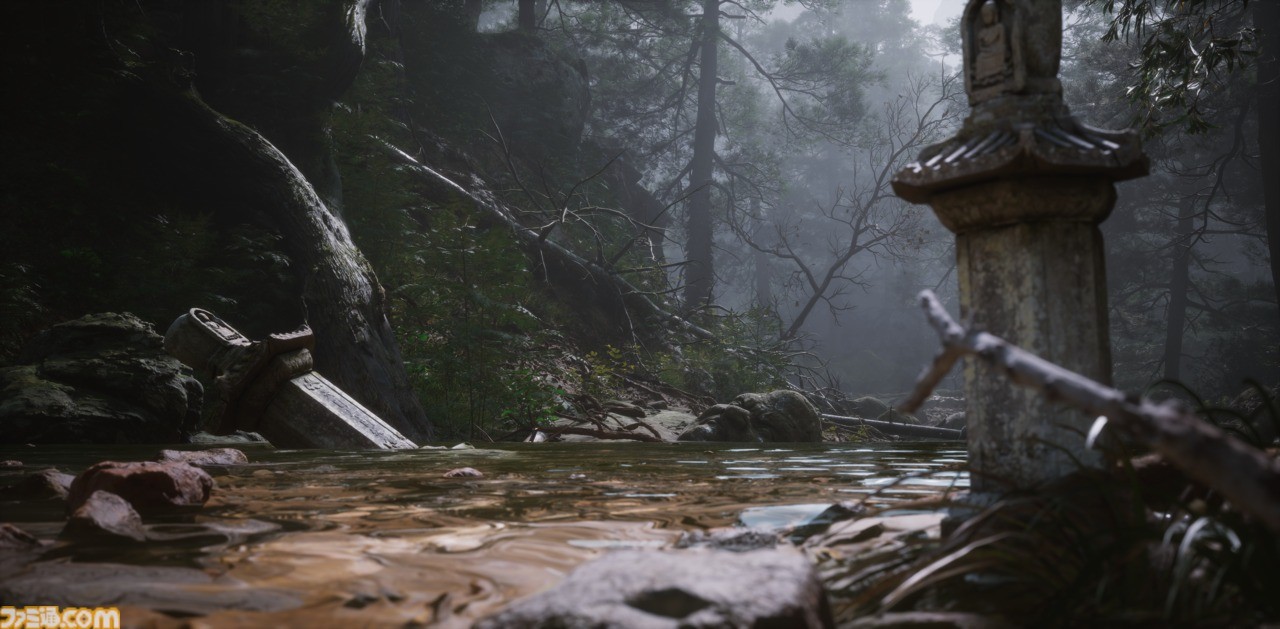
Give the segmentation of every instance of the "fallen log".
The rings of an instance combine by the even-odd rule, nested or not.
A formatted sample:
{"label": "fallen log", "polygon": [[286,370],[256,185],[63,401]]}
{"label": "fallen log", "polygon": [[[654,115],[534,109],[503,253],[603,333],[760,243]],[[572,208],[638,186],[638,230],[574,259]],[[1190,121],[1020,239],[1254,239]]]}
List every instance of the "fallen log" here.
{"label": "fallen log", "polygon": [[1271,529],[1280,533],[1280,459],[1275,459],[1195,416],[1183,405],[1175,401],[1158,402],[1143,398],[1131,398],[1122,392],[1040,358],[989,333],[964,328],[952,320],[934,294],[926,289],[918,296],[931,326],[938,332],[943,348],[921,375],[912,394],[898,409],[903,412],[914,412],[961,356],[971,355],[1003,371],[1013,383],[1039,391],[1049,400],[1062,402],[1100,417],[1089,437],[1092,444],[1105,425],[1138,445],[1154,450],[1192,479],[1224,495],[1239,511],[1257,518]]}
{"label": "fallen log", "polygon": [[821,414],[822,420],[840,426],[852,428],[869,427],[887,435],[914,438],[960,441],[965,440],[965,432],[961,430],[916,425],[826,414]]}
{"label": "fallen log", "polygon": [[484,215],[507,227],[530,256],[545,268],[553,267],[566,276],[566,282],[587,282],[612,289],[627,309],[672,325],[701,339],[713,339],[714,335],[709,331],[662,308],[646,294],[612,271],[597,263],[587,260],[535,230],[522,224],[503,204],[482,190],[468,190],[442,173],[420,162],[412,156],[386,141],[378,139],[394,159],[420,176],[436,193],[466,200]]}

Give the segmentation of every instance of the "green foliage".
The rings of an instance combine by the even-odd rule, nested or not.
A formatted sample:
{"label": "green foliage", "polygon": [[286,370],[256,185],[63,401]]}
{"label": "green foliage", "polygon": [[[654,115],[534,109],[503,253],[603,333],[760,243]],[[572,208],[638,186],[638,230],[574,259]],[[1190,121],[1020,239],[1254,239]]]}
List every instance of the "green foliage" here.
{"label": "green foliage", "polygon": [[1152,131],[1171,126],[1182,127],[1194,134],[1212,129],[1211,113],[1220,102],[1233,77],[1251,64],[1258,51],[1256,32],[1246,16],[1249,0],[1088,0],[1090,6],[1100,6],[1105,14],[1112,16],[1104,41],[1133,38],[1140,42],[1139,60],[1133,69],[1135,81],[1129,88],[1129,97],[1142,108],[1142,126]]}
{"label": "green foliage", "polygon": [[38,298],[38,285],[32,276],[30,267],[14,263],[0,265],[0,364],[4,364],[16,354],[22,341],[30,331],[29,327],[37,320],[44,309]]}
{"label": "green foliage", "polygon": [[684,345],[673,352],[656,356],[655,371],[665,383],[719,401],[729,400],[744,392],[765,392],[784,386],[786,374],[792,368],[791,355],[777,339],[776,319],[769,312],[759,309],[752,309],[743,314],[734,314],[721,318],[711,330],[717,335],[714,340],[702,340]]}

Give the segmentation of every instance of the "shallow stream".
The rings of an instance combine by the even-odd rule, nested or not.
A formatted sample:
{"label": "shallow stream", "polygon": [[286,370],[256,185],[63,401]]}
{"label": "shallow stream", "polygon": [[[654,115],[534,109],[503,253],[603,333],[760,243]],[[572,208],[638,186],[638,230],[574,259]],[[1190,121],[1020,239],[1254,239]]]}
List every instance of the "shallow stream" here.
{"label": "shallow stream", "polygon": [[[6,594],[4,604],[120,605],[128,624],[171,626],[200,615],[200,626],[260,625],[373,625],[415,623],[466,626],[510,601],[550,587],[575,566],[610,549],[667,547],[686,531],[736,525],[783,529],[804,523],[835,502],[864,500],[872,509],[910,510],[913,499],[967,486],[967,474],[957,469],[966,455],[954,444],[788,444],[753,447],[725,444],[510,444],[482,449],[375,452],[278,451],[267,447],[245,447],[250,465],[209,469],[218,484],[212,499],[199,514],[147,521],[149,542],[137,545],[56,542],[38,554],[0,551],[0,587]],[[147,460],[158,454],[154,446],[0,448],[0,458],[24,461],[25,468],[0,470],[0,485],[11,484],[30,472],[51,467],[73,474],[100,460]],[[56,540],[64,518],[62,501],[1,502],[2,517],[44,540]],[[485,474],[480,478],[442,478],[446,470],[471,466]]]}

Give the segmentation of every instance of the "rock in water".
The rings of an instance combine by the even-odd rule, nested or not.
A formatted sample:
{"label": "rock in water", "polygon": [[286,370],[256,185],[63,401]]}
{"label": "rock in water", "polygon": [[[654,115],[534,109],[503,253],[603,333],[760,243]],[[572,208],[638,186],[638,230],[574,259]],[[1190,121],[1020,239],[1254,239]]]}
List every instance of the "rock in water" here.
{"label": "rock in water", "polygon": [[64,498],[68,495],[70,486],[74,479],[72,475],[59,472],[55,469],[47,469],[27,476],[17,483],[0,489],[0,499],[9,500],[38,500]]}
{"label": "rock in water", "polygon": [[0,523],[0,549],[9,550],[27,550],[37,548],[41,545],[38,539],[33,536],[29,533],[9,523]]}
{"label": "rock in water", "polygon": [[815,407],[802,395],[793,391],[781,390],[762,395],[750,393],[740,395],[730,404],[718,404],[706,410],[693,425],[680,435],[679,441],[774,442],[821,442],[821,419]]}
{"label": "rock in water", "polygon": [[209,498],[214,485],[212,478],[203,470],[181,462],[122,462],[106,461],[94,465],[78,476],[72,484],[68,497],[68,511],[73,512],[95,492],[101,490],[111,492],[123,498],[139,512],[144,514],[169,510],[202,506]]}
{"label": "rock in water", "polygon": [[443,474],[443,478],[449,478],[484,477],[483,473],[471,467],[464,467],[451,470]]}
{"label": "rock in water", "polygon": [[231,448],[215,448],[206,450],[187,451],[173,450],[161,450],[159,460],[165,462],[182,462],[196,466],[220,466],[241,465],[249,463],[247,457],[242,451]]}
{"label": "rock in water", "polygon": [[799,552],[790,548],[758,550],[740,553],[713,550],[653,551],[615,551],[581,566],[551,590],[520,600],[476,625],[480,629],[511,629],[541,627],[618,627],[641,628],[714,627],[829,627],[833,624],[826,596],[808,560]]}
{"label": "rock in water", "polygon": [[127,501],[116,494],[100,490],[94,492],[79,506],[74,510],[62,532],[62,536],[68,538],[98,538],[105,537],[126,539],[136,541],[145,541],[146,537],[140,517]]}
{"label": "rock in water", "polygon": [[204,391],[185,366],[164,352],[161,337],[145,322],[129,314],[106,313],[88,316],[51,327],[29,341],[18,357],[18,365],[0,370],[0,443],[156,443],[185,441],[185,434],[197,424]]}

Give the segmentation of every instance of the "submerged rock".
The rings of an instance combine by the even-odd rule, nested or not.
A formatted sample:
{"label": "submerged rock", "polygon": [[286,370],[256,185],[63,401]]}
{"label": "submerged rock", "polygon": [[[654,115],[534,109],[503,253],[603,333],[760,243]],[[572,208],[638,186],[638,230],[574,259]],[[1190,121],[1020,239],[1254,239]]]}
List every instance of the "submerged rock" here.
{"label": "submerged rock", "polygon": [[7,523],[0,523],[0,549],[9,550],[25,550],[41,547],[40,541],[29,533],[14,525]]}
{"label": "submerged rock", "polygon": [[445,478],[484,477],[483,473],[471,467],[464,467],[451,470],[443,474],[444,479]]}
{"label": "submerged rock", "polygon": [[62,532],[62,537],[76,539],[109,538],[118,538],[122,540],[145,541],[146,537],[140,516],[126,500],[115,494],[100,490],[94,492],[74,510]]}
{"label": "submerged rock", "polygon": [[187,368],[164,352],[161,337],[145,322],[129,314],[108,313],[92,315],[54,326],[35,336],[21,351],[17,366],[0,370],[0,443],[150,443],[181,442],[198,421],[204,391]]}
{"label": "submerged rock", "polygon": [[730,404],[718,404],[704,411],[695,423],[679,436],[679,441],[772,442],[821,442],[821,419],[815,407],[802,395],[793,391],[781,390],[762,395],[750,393],[740,395]]}
{"label": "submerged rock", "polygon": [[47,469],[27,476],[17,483],[0,489],[0,499],[11,500],[32,500],[61,499],[67,496],[74,476],[60,472],[55,469]]}
{"label": "submerged rock", "polygon": [[144,514],[181,508],[198,507],[208,501],[214,485],[212,478],[203,470],[181,462],[122,462],[106,461],[94,465],[79,475],[71,485],[68,500],[68,511],[74,512],[96,491],[103,490],[119,495],[140,513]]}
{"label": "submerged rock", "polygon": [[744,552],[777,547],[780,540],[776,532],[762,529],[734,527],[728,527],[701,531],[684,532],[674,545],[675,548],[705,548],[737,552]]}
{"label": "submerged rock", "polygon": [[553,589],[518,601],[475,626],[481,629],[549,627],[631,627],[635,628],[718,627],[832,627],[831,615],[825,593],[809,561],[795,549],[766,549],[740,553],[714,550],[652,551],[616,551],[580,566]]}
{"label": "submerged rock", "polygon": [[161,450],[159,460],[165,462],[182,462],[196,466],[218,466],[241,465],[248,463],[248,458],[242,451],[231,448],[216,448],[207,450],[186,451],[174,450]]}

